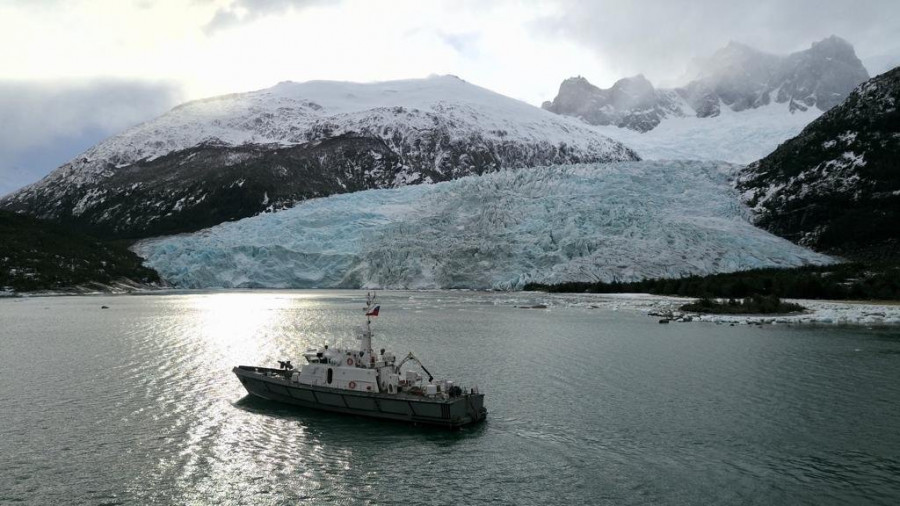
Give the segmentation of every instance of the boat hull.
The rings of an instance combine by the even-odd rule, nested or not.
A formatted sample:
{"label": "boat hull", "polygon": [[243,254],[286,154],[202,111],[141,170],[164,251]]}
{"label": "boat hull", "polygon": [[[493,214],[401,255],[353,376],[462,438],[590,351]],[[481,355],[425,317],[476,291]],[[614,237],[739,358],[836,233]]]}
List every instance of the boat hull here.
{"label": "boat hull", "polygon": [[238,366],[232,370],[250,394],[269,400],[319,410],[413,423],[455,428],[484,420],[487,412],[483,405],[484,395],[472,393],[446,399],[436,399],[406,394],[391,394],[363,392],[302,384],[292,381],[286,371],[250,366]]}

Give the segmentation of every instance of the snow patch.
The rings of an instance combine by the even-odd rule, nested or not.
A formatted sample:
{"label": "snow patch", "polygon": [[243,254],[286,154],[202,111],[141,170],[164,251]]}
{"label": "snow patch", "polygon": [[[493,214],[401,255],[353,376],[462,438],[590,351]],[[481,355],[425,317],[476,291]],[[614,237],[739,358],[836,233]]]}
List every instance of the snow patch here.
{"label": "snow patch", "polygon": [[[686,313],[692,316],[691,322],[707,322],[738,325],[757,324],[864,325],[893,325],[900,324],[900,305],[892,304],[862,303],[839,301],[794,299],[787,299],[808,309],[805,313],[782,315],[725,315]],[[631,293],[629,294],[541,294],[541,302],[551,307],[556,306],[579,308],[623,310],[656,314],[669,312],[684,313],[678,308],[695,299],[682,297],[662,296],[647,294]]]}

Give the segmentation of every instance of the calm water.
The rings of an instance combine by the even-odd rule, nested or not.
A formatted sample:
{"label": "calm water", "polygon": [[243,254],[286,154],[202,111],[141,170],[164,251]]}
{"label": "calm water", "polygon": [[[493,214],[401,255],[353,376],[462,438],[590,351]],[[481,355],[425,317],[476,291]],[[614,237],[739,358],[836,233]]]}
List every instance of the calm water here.
{"label": "calm water", "polygon": [[897,504],[900,499],[900,329],[753,327],[682,324],[658,325],[655,319],[630,312],[555,306],[550,310],[514,309],[531,295],[393,292],[381,293],[382,313],[376,325],[376,344],[401,354],[414,349],[436,376],[464,379],[487,391],[488,422],[455,433],[294,409],[248,398],[229,368],[238,364],[273,364],[276,359],[297,358],[301,349],[340,337],[350,340],[362,308],[359,292],[240,292],[108,297],[65,297],[0,300],[0,503],[68,504],[227,503],[281,504],[299,502],[467,504],[491,501],[502,504]]}

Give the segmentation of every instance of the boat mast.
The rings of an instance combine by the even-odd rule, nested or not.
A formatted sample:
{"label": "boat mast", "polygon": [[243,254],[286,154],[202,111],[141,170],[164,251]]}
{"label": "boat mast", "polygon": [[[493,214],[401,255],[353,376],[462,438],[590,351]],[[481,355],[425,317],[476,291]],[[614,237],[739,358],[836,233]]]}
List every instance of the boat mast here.
{"label": "boat mast", "polygon": [[376,296],[369,291],[367,294],[367,304],[365,309],[366,321],[366,326],[362,338],[363,363],[367,368],[371,365],[373,355],[372,346],[371,316],[377,316],[378,312],[378,307],[375,303]]}

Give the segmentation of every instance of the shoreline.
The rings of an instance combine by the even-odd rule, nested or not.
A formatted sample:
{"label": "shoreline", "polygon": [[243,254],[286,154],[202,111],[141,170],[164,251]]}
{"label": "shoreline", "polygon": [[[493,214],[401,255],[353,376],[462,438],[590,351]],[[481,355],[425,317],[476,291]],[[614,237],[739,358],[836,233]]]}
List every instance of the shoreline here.
{"label": "shoreline", "polygon": [[115,295],[147,294],[173,290],[178,290],[168,286],[141,283],[128,280],[121,280],[108,283],[101,283],[97,282],[52,290],[45,290],[18,292],[11,290],[0,289],[0,299],[9,298],[84,296]]}
{"label": "shoreline", "polygon": [[[652,317],[658,313],[670,312],[674,315],[691,317],[683,322],[704,322],[741,325],[756,324],[834,325],[859,325],[863,326],[882,325],[894,326],[900,324],[900,302],[896,301],[875,302],[871,301],[837,301],[814,299],[783,299],[803,306],[808,310],[801,313],[795,313],[774,315],[732,314],[707,314],[679,310],[681,306],[695,298],[634,293],[622,294],[551,294],[561,297],[574,307],[585,306],[606,307],[614,310],[625,309],[640,312]],[[579,297],[581,301],[570,299]]]}
{"label": "shoreline", "polygon": [[[585,293],[553,293],[526,291],[456,290],[446,291],[461,292],[478,292],[510,295],[511,299],[503,302],[515,305],[544,305],[551,310],[555,307],[567,307],[589,309],[625,310],[640,313],[651,318],[670,313],[672,323],[703,322],[734,325],[757,325],[762,324],[888,326],[900,325],[900,301],[872,301],[797,299],[783,299],[803,306],[808,310],[801,313],[794,313],[774,315],[734,314],[706,314],[680,310],[681,306],[696,299],[690,297],[668,296],[638,293],[589,294]],[[64,291],[20,292],[0,291],[0,299],[65,296],[142,295],[162,295],[213,292],[262,292],[274,290],[303,291],[307,289],[262,288],[242,289],[213,289],[205,290],[181,289],[169,286],[140,285],[128,283],[115,283],[108,285],[83,286]],[[425,290],[382,290],[387,292],[396,291],[418,291],[431,292],[444,290],[429,289]],[[361,289],[334,289],[352,291]]]}

